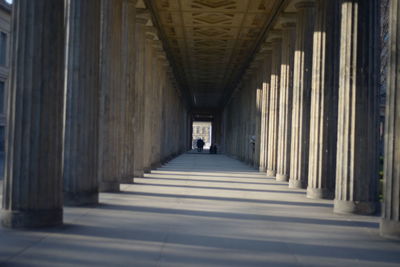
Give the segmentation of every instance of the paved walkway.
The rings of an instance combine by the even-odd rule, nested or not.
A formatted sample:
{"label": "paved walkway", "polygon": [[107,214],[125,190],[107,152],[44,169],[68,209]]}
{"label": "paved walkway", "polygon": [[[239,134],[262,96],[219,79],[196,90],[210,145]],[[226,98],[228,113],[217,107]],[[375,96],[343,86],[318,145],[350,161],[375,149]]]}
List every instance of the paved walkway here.
{"label": "paved walkway", "polygon": [[101,205],[96,208],[65,208],[65,225],[58,228],[29,231],[17,231],[0,228],[0,266],[193,266],[380,266],[400,266],[400,243],[381,239],[378,234],[378,217],[333,215],[331,201],[318,201],[306,199],[304,190],[289,190],[286,185],[270,179],[239,162],[222,155],[185,154],[132,185],[122,185],[123,194],[101,194]]}

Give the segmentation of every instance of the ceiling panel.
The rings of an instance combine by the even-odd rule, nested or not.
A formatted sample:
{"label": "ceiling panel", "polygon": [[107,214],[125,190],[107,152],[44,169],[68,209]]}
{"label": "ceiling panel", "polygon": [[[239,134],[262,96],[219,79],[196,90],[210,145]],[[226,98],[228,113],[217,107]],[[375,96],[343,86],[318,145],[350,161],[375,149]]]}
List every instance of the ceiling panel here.
{"label": "ceiling panel", "polygon": [[186,86],[195,108],[216,108],[225,94],[235,82],[251,56],[271,17],[281,0],[149,0],[152,4],[154,16],[158,21],[158,25],[168,47],[167,51],[174,60],[174,66],[183,77],[176,77]]}

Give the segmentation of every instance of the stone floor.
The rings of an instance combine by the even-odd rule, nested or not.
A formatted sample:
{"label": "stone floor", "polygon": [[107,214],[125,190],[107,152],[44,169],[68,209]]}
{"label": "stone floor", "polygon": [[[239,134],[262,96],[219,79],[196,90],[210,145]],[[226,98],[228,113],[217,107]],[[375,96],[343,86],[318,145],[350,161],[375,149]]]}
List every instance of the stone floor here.
{"label": "stone floor", "polygon": [[0,228],[0,266],[246,266],[400,266],[400,243],[380,238],[378,234],[378,217],[356,216],[343,216],[332,214],[332,201],[318,201],[307,199],[304,190],[289,190],[286,184],[275,182],[241,163],[222,155],[187,154],[177,158],[165,166],[142,179],[137,179],[135,185],[121,185],[122,194],[101,194],[101,205],[95,208],[65,208],[65,225],[57,228],[28,231],[19,231]]}

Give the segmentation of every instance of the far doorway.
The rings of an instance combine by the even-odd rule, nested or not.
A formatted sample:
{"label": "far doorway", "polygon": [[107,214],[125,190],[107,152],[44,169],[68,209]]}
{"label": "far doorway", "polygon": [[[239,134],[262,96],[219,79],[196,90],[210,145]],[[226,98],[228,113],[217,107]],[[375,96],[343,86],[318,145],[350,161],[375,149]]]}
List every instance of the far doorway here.
{"label": "far doorway", "polygon": [[212,143],[212,123],[210,122],[194,121],[192,127],[192,149],[197,149],[197,140],[201,138],[204,142],[204,149],[209,149]]}

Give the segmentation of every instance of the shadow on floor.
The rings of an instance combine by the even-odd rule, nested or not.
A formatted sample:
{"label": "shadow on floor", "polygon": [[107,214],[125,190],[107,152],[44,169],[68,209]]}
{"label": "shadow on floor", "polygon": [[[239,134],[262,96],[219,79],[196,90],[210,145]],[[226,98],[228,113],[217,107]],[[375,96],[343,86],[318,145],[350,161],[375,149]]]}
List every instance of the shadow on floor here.
{"label": "shadow on floor", "polygon": [[101,209],[117,210],[133,212],[143,212],[163,214],[169,214],[183,216],[189,216],[206,217],[230,219],[241,220],[253,220],[264,221],[267,223],[270,221],[274,222],[295,223],[309,224],[328,225],[350,227],[357,227],[378,228],[379,224],[374,222],[356,221],[331,220],[329,219],[305,218],[295,217],[275,216],[254,214],[234,213],[224,212],[202,211],[180,209],[164,208],[159,208],[139,206],[107,204],[102,204],[98,207]]}
{"label": "shadow on floor", "polygon": [[191,199],[204,200],[223,201],[236,202],[259,203],[264,204],[287,205],[296,206],[319,207],[326,207],[333,208],[333,204],[327,203],[303,202],[292,202],[272,200],[268,200],[240,198],[220,197],[207,196],[193,195],[167,194],[161,193],[137,192],[130,192],[124,191],[119,194],[128,194],[140,196],[158,197],[169,198],[178,198]]}
{"label": "shadow on floor", "polygon": [[255,189],[239,188],[233,188],[219,187],[203,186],[199,186],[170,184],[164,184],[144,183],[135,183],[135,185],[151,186],[164,187],[182,188],[197,189],[217,190],[236,191],[250,192],[269,193],[279,193],[296,194],[305,195],[305,192],[294,191],[284,190],[286,191],[278,190],[259,190]]}

